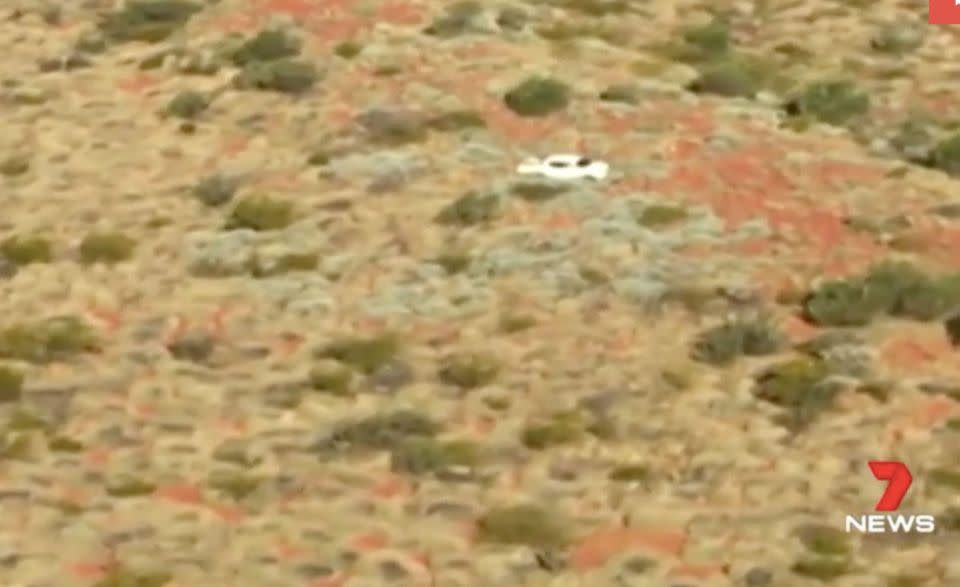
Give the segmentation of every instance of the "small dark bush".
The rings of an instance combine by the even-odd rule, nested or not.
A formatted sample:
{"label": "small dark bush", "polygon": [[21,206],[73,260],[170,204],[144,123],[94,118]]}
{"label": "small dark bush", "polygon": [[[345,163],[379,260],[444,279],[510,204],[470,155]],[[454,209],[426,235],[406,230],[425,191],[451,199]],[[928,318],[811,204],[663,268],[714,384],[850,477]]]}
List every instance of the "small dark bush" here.
{"label": "small dark bush", "polygon": [[198,12],[202,9],[200,5],[182,0],[132,0],[121,10],[109,13],[101,19],[98,25],[100,32],[107,40],[120,43],[137,41],[151,43],[156,43],[165,40],[182,27]]}
{"label": "small dark bush", "polygon": [[851,547],[848,533],[834,527],[816,524],[809,524],[798,527],[795,531],[796,536],[806,549],[817,555],[830,556],[846,555],[851,553]]}
{"label": "small dark bush", "polygon": [[568,545],[572,537],[571,531],[563,516],[539,506],[523,504],[513,506],[491,509],[481,516],[477,523],[478,538],[484,542],[512,545],[519,545],[537,548],[560,548]]}
{"label": "small dark bush", "polygon": [[196,91],[186,90],[175,95],[167,105],[164,112],[169,116],[185,120],[195,120],[206,111],[210,103],[208,97],[204,94]]}
{"label": "small dark bush", "polygon": [[598,96],[600,100],[608,102],[617,102],[625,104],[634,104],[638,102],[640,97],[640,93],[636,87],[628,84],[614,84],[602,90]]}
{"label": "small dark bush", "polygon": [[831,407],[838,388],[830,384],[826,380],[830,373],[825,363],[818,359],[806,357],[802,357],[778,364],[764,371],[756,377],[753,393],[759,399],[783,408],[784,412],[779,421],[789,429],[795,431],[801,430],[816,419],[820,414]]}
{"label": "small dark bush", "polygon": [[470,226],[485,223],[493,220],[500,211],[500,198],[495,194],[485,194],[477,192],[469,192],[442,209],[434,219],[439,224]]}
{"label": "small dark bush", "polygon": [[257,231],[281,230],[294,222],[294,207],[290,202],[274,199],[264,195],[254,195],[242,198],[234,207],[225,225],[225,229],[229,230],[240,229],[251,229]]}
{"label": "small dark bush", "polygon": [[807,319],[821,326],[852,327],[867,325],[884,310],[883,304],[878,302],[872,293],[861,280],[838,280],[825,283],[809,295],[804,303],[804,312]]}
{"label": "small dark bush", "polygon": [[98,351],[99,347],[98,337],[89,324],[75,317],[65,316],[28,323],[18,323],[0,330],[0,357],[10,359],[41,363],[67,358],[73,355]]}
{"label": "small dark bush", "polygon": [[413,438],[404,441],[392,450],[391,457],[391,469],[395,472],[419,475],[439,472],[458,467],[473,467],[479,464],[481,457],[481,451],[476,444],[466,441],[441,441],[431,438]]}
{"label": "small dark bush", "polygon": [[808,84],[801,92],[786,103],[785,107],[787,114],[810,116],[823,123],[840,126],[866,115],[870,107],[870,98],[864,91],[860,90],[854,82],[847,80],[822,80]]}
{"label": "small dark bush", "polygon": [[195,199],[206,206],[213,207],[223,206],[231,201],[239,186],[239,182],[235,179],[231,178],[227,178],[218,174],[203,178],[192,190],[192,194]]}
{"label": "small dark bush", "polygon": [[354,373],[352,369],[346,366],[336,362],[331,363],[325,362],[321,362],[310,369],[308,380],[310,386],[313,390],[327,393],[339,396],[346,396],[351,394],[354,377]]}
{"label": "small dark bush", "polygon": [[300,54],[302,44],[298,39],[279,29],[268,29],[260,32],[242,43],[230,56],[232,62],[239,67],[244,67],[253,63],[273,61],[294,57]]}
{"label": "small dark bush", "polygon": [[44,237],[33,235],[14,235],[0,242],[0,255],[15,266],[23,266],[35,263],[51,263],[53,255],[51,243]]}
{"label": "small dark bush", "polygon": [[330,435],[321,442],[321,446],[333,448],[341,447],[380,450],[391,450],[405,441],[415,438],[433,438],[439,431],[439,426],[431,419],[417,412],[406,410],[399,410],[340,424],[334,429]]}
{"label": "small dark bush", "polygon": [[21,399],[24,380],[24,376],[22,372],[9,367],[0,365],[0,405],[4,404],[17,402]]}
{"label": "small dark bush", "polygon": [[335,55],[344,59],[352,59],[362,53],[364,48],[361,43],[354,41],[345,41],[336,45],[333,51]]}
{"label": "small dark bush", "polygon": [[960,133],[949,136],[942,140],[934,146],[929,154],[926,162],[928,166],[938,169],[952,176],[960,176]]}
{"label": "small dark bush", "polygon": [[319,73],[315,66],[309,62],[290,59],[280,59],[275,61],[264,62],[254,61],[244,67],[234,80],[235,88],[243,90],[250,90],[269,91],[294,95],[305,93],[313,87],[319,78]]}
{"label": "small dark bush", "polygon": [[462,35],[471,31],[477,18],[483,13],[483,5],[475,0],[460,0],[445,7],[442,13],[434,19],[432,23],[423,30],[424,34],[440,38],[451,38]]}
{"label": "small dark bush", "polygon": [[84,237],[79,246],[78,250],[80,261],[85,264],[114,264],[129,260],[134,254],[137,244],[136,240],[121,232],[116,231],[93,232]]}
{"label": "small dark bush", "polygon": [[693,360],[716,365],[726,365],[741,356],[760,356],[774,354],[785,347],[786,338],[777,328],[765,319],[751,319],[731,321],[703,332],[694,343],[692,354]]}
{"label": "small dark bush", "polygon": [[528,117],[542,117],[563,110],[569,105],[571,94],[569,86],[564,82],[548,77],[538,76],[527,78],[507,92],[504,96],[504,102],[508,108],[519,116]]}
{"label": "small dark bush", "polygon": [[473,110],[453,110],[433,116],[427,120],[426,125],[432,130],[440,132],[453,132],[471,129],[478,129],[486,127],[486,122],[482,115],[478,112]]}
{"label": "small dark bush", "polygon": [[484,353],[464,353],[451,355],[444,359],[438,370],[438,377],[443,382],[466,389],[473,389],[488,385],[496,380],[502,368],[500,361],[494,356]]}
{"label": "small dark bush", "polygon": [[700,94],[708,94],[726,97],[739,97],[752,98],[763,89],[768,82],[768,73],[756,64],[747,60],[735,58],[728,58],[709,62],[700,66],[697,78],[689,84],[688,89],[692,92]]}
{"label": "small dark bush", "polygon": [[899,55],[910,52],[918,48],[923,44],[924,34],[922,28],[905,23],[896,22],[886,24],[879,28],[870,39],[870,45],[875,51],[888,54]]}
{"label": "small dark bush", "polygon": [[392,335],[382,335],[368,338],[350,337],[338,339],[315,351],[314,355],[318,358],[324,358],[337,360],[365,374],[372,374],[396,358],[400,352],[401,346],[399,339]]}
{"label": "small dark bush", "polygon": [[686,220],[690,214],[684,206],[653,204],[655,205],[645,206],[635,214],[638,224],[648,228],[659,228],[675,224]]}
{"label": "small dark bush", "polygon": [[717,57],[727,53],[730,47],[730,32],[728,24],[720,20],[714,20],[705,25],[691,29],[685,32],[683,37],[685,42],[697,48],[705,55],[712,57]]}

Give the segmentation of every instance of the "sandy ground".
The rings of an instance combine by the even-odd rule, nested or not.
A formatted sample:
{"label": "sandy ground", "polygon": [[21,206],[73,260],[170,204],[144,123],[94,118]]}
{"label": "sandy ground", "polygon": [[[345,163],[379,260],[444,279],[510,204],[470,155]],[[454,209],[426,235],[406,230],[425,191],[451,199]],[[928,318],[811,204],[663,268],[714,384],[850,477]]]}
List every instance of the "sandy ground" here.
{"label": "sandy ground", "polygon": [[[882,262],[906,262],[936,277],[960,270],[956,162],[928,154],[957,128],[956,33],[928,25],[920,3],[759,0],[736,2],[558,0],[475,4],[420,0],[222,0],[146,12],[110,2],[6,2],[0,27],[3,127],[0,137],[0,455],[0,585],[7,587],[356,587],[394,584],[445,587],[649,586],[653,587],[960,586],[959,361],[944,326],[955,297],[921,321],[906,306],[932,304],[922,293],[854,325],[811,315],[810,296],[828,279],[852,279]],[[939,527],[933,535],[866,536],[844,532],[843,515],[870,513],[883,488],[866,467],[874,459],[903,460],[915,476],[900,513],[934,514]],[[614,175],[602,183],[521,182],[512,171],[523,157],[575,150],[610,162]],[[541,116],[520,115],[504,96],[531,75],[566,83],[562,104]],[[705,90],[703,70],[738,54],[762,61],[767,82],[746,93],[736,73]],[[851,80],[861,98],[830,94],[824,107],[787,108],[809,83],[841,77]],[[243,43],[264,30],[283,31],[295,44],[245,58]],[[845,306],[844,317],[866,307],[862,299]]]}

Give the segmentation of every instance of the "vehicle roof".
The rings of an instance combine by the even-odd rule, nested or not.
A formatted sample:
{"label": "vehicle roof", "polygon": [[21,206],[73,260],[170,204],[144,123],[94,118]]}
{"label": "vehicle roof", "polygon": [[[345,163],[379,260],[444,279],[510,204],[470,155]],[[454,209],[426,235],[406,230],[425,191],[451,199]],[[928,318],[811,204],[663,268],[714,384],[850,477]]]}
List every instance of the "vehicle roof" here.
{"label": "vehicle roof", "polygon": [[548,156],[543,160],[548,161],[566,161],[575,162],[581,159],[586,158],[582,155],[576,154],[553,154]]}

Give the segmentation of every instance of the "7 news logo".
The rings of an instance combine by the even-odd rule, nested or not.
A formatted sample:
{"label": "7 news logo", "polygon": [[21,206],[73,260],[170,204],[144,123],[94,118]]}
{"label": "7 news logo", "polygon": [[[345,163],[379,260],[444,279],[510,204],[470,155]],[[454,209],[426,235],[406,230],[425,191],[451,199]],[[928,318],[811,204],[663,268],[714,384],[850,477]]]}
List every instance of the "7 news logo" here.
{"label": "7 news logo", "polygon": [[929,24],[960,24],[960,0],[929,0],[929,7],[928,20]]}
{"label": "7 news logo", "polygon": [[845,516],[845,532],[858,532],[871,534],[894,533],[914,533],[930,534],[936,531],[935,517],[929,514],[911,515],[893,514],[900,506],[913,481],[913,477],[905,464],[898,461],[869,461],[868,465],[875,478],[882,481],[887,481],[887,486],[874,509],[878,512],[889,512],[856,516],[850,515]]}

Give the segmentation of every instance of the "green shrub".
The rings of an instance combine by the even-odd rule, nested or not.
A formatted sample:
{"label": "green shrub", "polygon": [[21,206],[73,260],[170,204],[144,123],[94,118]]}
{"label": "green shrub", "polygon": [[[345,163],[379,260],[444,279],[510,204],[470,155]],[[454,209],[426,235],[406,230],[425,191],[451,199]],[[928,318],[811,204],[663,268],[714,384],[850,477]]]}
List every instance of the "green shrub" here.
{"label": "green shrub", "polygon": [[8,261],[17,266],[23,266],[35,263],[50,263],[53,257],[52,246],[49,240],[41,236],[13,235],[0,242],[0,254]]}
{"label": "green shrub", "polygon": [[210,103],[208,97],[200,92],[189,90],[185,90],[175,95],[167,105],[164,112],[169,116],[186,120],[195,120],[206,111]]}
{"label": "green shrub", "polygon": [[642,482],[651,479],[651,472],[649,467],[643,464],[628,464],[619,466],[610,471],[608,475],[608,480],[619,482]]}
{"label": "green shrub", "polygon": [[873,266],[864,275],[844,280],[827,282],[807,296],[804,307],[807,317],[817,324],[828,326],[863,326],[879,315],[884,314],[924,321],[934,320],[942,317],[960,305],[960,274],[950,274],[938,277],[930,277],[911,264],[899,262],[885,262]]}
{"label": "green shrub", "polygon": [[240,199],[233,209],[225,225],[225,229],[229,230],[242,229],[249,229],[257,231],[263,231],[280,230],[289,226],[294,220],[294,207],[289,201],[275,199],[264,195],[252,195]]}
{"label": "green shrub", "polygon": [[944,320],[943,325],[948,338],[953,346],[960,346],[960,314],[956,314]]}
{"label": "green shrub", "polygon": [[510,195],[529,202],[542,202],[550,200],[569,191],[570,189],[569,185],[560,182],[542,181],[530,181],[528,180],[515,183],[510,186]]}
{"label": "green shrub", "polygon": [[24,381],[24,377],[23,373],[10,367],[0,365],[0,405],[4,404],[17,402],[21,400]]}
{"label": "green shrub", "polygon": [[137,243],[134,239],[121,232],[116,231],[92,232],[85,236],[81,242],[78,250],[80,261],[85,264],[94,264],[98,263],[113,264],[129,260],[134,254]]}
{"label": "green shrub", "polygon": [[94,330],[83,320],[70,316],[64,316],[32,322],[18,323],[0,330],[0,358],[4,358],[41,363],[65,358],[76,354],[92,352],[99,350],[99,340]]}
{"label": "green shrub", "polygon": [[464,389],[474,389],[488,385],[495,381],[502,368],[500,361],[492,355],[485,353],[461,353],[448,356],[443,361],[438,370],[438,377],[442,382],[460,387]]}
{"label": "green shrub", "polygon": [[603,101],[610,102],[617,102],[625,104],[635,104],[639,101],[640,95],[639,91],[635,86],[628,84],[615,84],[607,87],[599,93],[598,98]]}
{"label": "green shrub", "polygon": [[870,39],[870,45],[875,51],[888,54],[899,55],[910,52],[920,47],[923,43],[923,31],[919,27],[900,22],[895,22],[882,25]]}
{"label": "green shrub", "polygon": [[886,309],[878,302],[872,292],[867,288],[862,280],[853,279],[851,280],[838,280],[826,282],[810,294],[804,302],[804,312],[807,319],[821,326],[854,327],[867,325],[880,313]]}
{"label": "green shrub", "polygon": [[0,176],[7,177],[17,177],[25,174],[30,170],[31,164],[30,158],[26,155],[22,154],[14,154],[8,156],[0,161]]}
{"label": "green shrub", "polygon": [[433,116],[427,120],[426,125],[429,129],[440,132],[453,132],[471,129],[484,128],[487,122],[479,112],[472,110],[452,110]]}
{"label": "green shrub", "polygon": [[550,0],[550,4],[569,11],[590,16],[597,16],[618,15],[630,12],[634,2],[631,0]]}
{"label": "green shrub", "polygon": [[519,116],[528,117],[542,117],[565,109],[570,104],[571,94],[569,86],[563,82],[549,77],[536,76],[527,78],[504,94],[504,102],[508,108]]}
{"label": "green shrub", "polygon": [[891,309],[892,315],[920,321],[929,321],[938,319],[960,306],[960,276],[952,275],[939,278],[923,277],[913,284],[909,284],[900,291],[897,301]]}
{"label": "green shrub", "polygon": [[338,43],[333,50],[334,54],[345,59],[352,59],[362,53],[364,48],[362,44],[356,41],[351,41],[349,40]]}
{"label": "green shrub", "polygon": [[401,350],[400,340],[395,335],[381,335],[368,338],[354,337],[339,338],[314,352],[316,358],[333,359],[351,367],[364,374],[372,374],[396,358]]}
{"label": "green shrub", "polygon": [[254,278],[268,278],[295,272],[307,272],[314,271],[318,268],[319,256],[316,252],[288,252],[274,258],[263,259],[257,253],[251,257],[248,264],[250,273]]}
{"label": "green shrub", "polygon": [[246,40],[230,54],[230,59],[237,67],[244,67],[253,63],[274,61],[294,57],[300,54],[303,45],[298,39],[279,29],[270,29],[261,31],[254,36]]}
{"label": "green shrub", "polygon": [[417,475],[434,473],[459,467],[476,467],[481,461],[481,452],[477,444],[467,441],[441,441],[431,438],[412,438],[404,441],[391,451],[391,469],[395,472],[413,474]]}
{"label": "green shrub", "polygon": [[497,194],[485,194],[477,192],[469,192],[445,207],[436,215],[435,222],[442,224],[468,226],[485,223],[494,220],[500,211],[501,201]]}
{"label": "green shrub", "polygon": [[840,126],[866,115],[870,107],[870,98],[864,91],[860,90],[854,82],[847,80],[820,80],[808,84],[800,93],[789,100],[785,106],[787,113],[794,116],[799,115],[809,116],[823,123]]}
{"label": "green shrub", "polygon": [[572,533],[564,517],[553,511],[531,504],[521,504],[512,506],[490,509],[477,520],[477,538],[483,542],[510,545],[519,545],[537,548],[562,548],[569,544],[572,537]]}
{"label": "green shrub", "polygon": [[532,450],[544,450],[555,446],[559,446],[576,442],[583,438],[586,434],[586,424],[578,414],[559,414],[545,421],[533,423],[525,427],[521,435],[521,441],[523,445]]}
{"label": "green shrub", "polygon": [[342,447],[377,450],[391,450],[402,443],[413,438],[433,438],[439,431],[439,426],[432,420],[426,416],[410,410],[398,410],[343,423],[335,427],[329,437],[322,442],[323,447]]}
{"label": "green shrub", "polygon": [[294,95],[303,93],[311,89],[321,76],[315,66],[310,62],[291,59],[280,59],[266,62],[254,61],[245,66],[234,79],[234,86],[241,90],[250,90],[269,91]]}
{"label": "green shrub", "polygon": [[460,251],[452,250],[444,253],[433,259],[433,262],[438,264],[445,270],[447,274],[452,275],[464,272],[469,268],[473,260],[471,254],[466,251]]}
{"label": "green shrub", "polygon": [[235,179],[229,178],[216,174],[207,177],[201,180],[192,190],[192,194],[195,199],[204,205],[210,207],[216,207],[224,205],[230,202],[233,198],[238,188],[238,183]]}
{"label": "green shrub", "polygon": [[960,175],[960,132],[947,137],[940,141],[931,149],[926,162],[928,166],[938,169],[952,176]]}
{"label": "green shrub", "polygon": [[119,566],[110,569],[105,576],[95,583],[92,587],[165,587],[171,583],[173,579],[173,574],[163,571],[139,571],[123,566]]}
{"label": "green shrub", "polygon": [[445,7],[442,13],[433,20],[423,31],[425,35],[441,38],[452,38],[470,32],[476,20],[483,12],[483,5],[475,0],[459,0]]}
{"label": "green shrub", "polygon": [[119,498],[140,497],[152,494],[156,488],[156,484],[152,482],[131,474],[123,474],[107,480],[104,489],[105,493],[112,497]]}
{"label": "green shrub", "polygon": [[534,316],[521,313],[513,313],[507,312],[499,318],[498,328],[502,333],[510,334],[525,331],[536,326],[539,322]]}
{"label": "green shrub", "polygon": [[262,486],[264,481],[262,477],[243,472],[233,471],[218,471],[208,477],[207,486],[215,492],[224,496],[234,502],[239,502],[250,496]]}
{"label": "green shrub", "polygon": [[806,549],[814,554],[826,556],[846,555],[851,553],[851,547],[849,537],[845,532],[835,527],[816,524],[799,526],[795,531],[796,536]]}
{"label": "green shrub", "polygon": [[642,208],[636,215],[636,219],[639,224],[648,228],[659,228],[675,224],[684,221],[689,217],[689,213],[686,208],[682,206],[653,204]]}
{"label": "green shrub", "polygon": [[780,422],[792,430],[800,430],[813,421],[824,411],[831,407],[837,391],[837,387],[827,384],[826,380],[830,373],[824,362],[816,358],[802,357],[777,364],[764,371],[756,377],[753,391],[754,397],[785,409]]}
{"label": "green shrub", "polygon": [[165,40],[182,27],[198,12],[202,9],[200,5],[183,0],[132,0],[121,10],[106,14],[98,24],[99,31],[106,40],[119,43],[132,41],[155,43]]}
{"label": "green shrub", "polygon": [[332,364],[325,362],[321,362],[310,370],[308,377],[309,384],[312,389],[340,396],[350,395],[354,376],[353,370],[344,365],[337,363]]}
{"label": "green shrub", "polygon": [[810,578],[823,582],[832,582],[845,575],[851,572],[851,564],[849,558],[845,557],[803,557],[792,564],[790,568],[793,573],[799,576]]}
{"label": "green shrub", "polygon": [[740,58],[731,57],[703,63],[698,69],[698,76],[687,86],[690,91],[699,94],[706,94],[727,97],[739,97],[752,98],[769,83],[769,73],[755,62]]}
{"label": "green shrub", "polygon": [[786,337],[766,319],[742,319],[728,322],[707,330],[699,335],[693,345],[692,356],[694,360],[715,365],[723,365],[728,364],[741,356],[760,356],[774,354],[785,347]]}
{"label": "green shrub", "polygon": [[702,54],[712,57],[716,57],[721,56],[728,52],[730,45],[730,30],[728,24],[721,20],[714,20],[705,25],[687,30],[683,36],[684,41],[690,45],[697,48]]}

